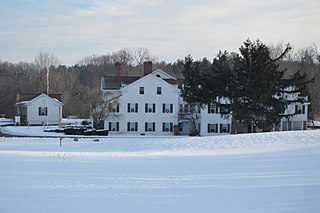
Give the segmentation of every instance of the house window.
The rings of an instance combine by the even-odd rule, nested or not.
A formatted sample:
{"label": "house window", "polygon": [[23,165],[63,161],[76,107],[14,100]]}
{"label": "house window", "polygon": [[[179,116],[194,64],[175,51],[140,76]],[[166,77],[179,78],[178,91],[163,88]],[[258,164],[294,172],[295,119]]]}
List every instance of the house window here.
{"label": "house window", "polygon": [[185,114],[194,113],[200,113],[201,107],[196,105],[190,104],[180,104],[180,110],[179,108],[180,113],[187,113]]}
{"label": "house window", "polygon": [[220,133],[230,133],[230,124],[220,124]]}
{"label": "house window", "polygon": [[190,108],[188,104],[180,104],[180,113],[189,113],[190,112]]}
{"label": "house window", "polygon": [[139,90],[139,94],[144,94],[144,87],[140,87]]}
{"label": "house window", "polygon": [[209,104],[208,107],[208,114],[218,114],[219,112],[219,108],[214,104]]}
{"label": "house window", "polygon": [[157,87],[157,93],[158,95],[162,94],[162,88],[161,87]]}
{"label": "house window", "polygon": [[155,103],[151,104],[146,103],[145,106],[145,113],[155,113],[156,109],[156,104]]}
{"label": "house window", "polygon": [[48,114],[48,108],[46,107],[40,107],[39,106],[38,111],[39,116],[47,116]]}
{"label": "house window", "polygon": [[180,123],[179,124],[179,131],[183,131],[184,127],[183,129],[184,126],[182,122]]}
{"label": "house window", "polygon": [[137,113],[138,111],[138,103],[128,103],[127,108],[127,112],[130,113]]}
{"label": "house window", "polygon": [[305,114],[305,106],[303,105],[295,105],[295,114]]}
{"label": "house window", "polygon": [[173,123],[162,123],[162,132],[173,132]]}
{"label": "house window", "polygon": [[110,103],[109,106],[109,112],[115,113],[119,113],[119,103]]}
{"label": "house window", "polygon": [[208,123],[208,125],[207,132],[210,133],[218,133],[218,124],[212,124]]}
{"label": "house window", "polygon": [[145,126],[145,131],[148,132],[155,132],[155,122],[151,123],[147,123],[146,121]]}
{"label": "house window", "polygon": [[229,114],[230,112],[230,110],[224,107],[221,107],[220,110],[221,113],[224,114]]}
{"label": "house window", "polygon": [[109,122],[109,131],[116,132],[120,131],[119,130],[119,122]]}
{"label": "house window", "polygon": [[127,125],[127,131],[130,132],[137,132],[138,130],[138,122],[128,122]]}
{"label": "house window", "polygon": [[162,107],[162,112],[165,113],[173,113],[173,104],[163,104]]}

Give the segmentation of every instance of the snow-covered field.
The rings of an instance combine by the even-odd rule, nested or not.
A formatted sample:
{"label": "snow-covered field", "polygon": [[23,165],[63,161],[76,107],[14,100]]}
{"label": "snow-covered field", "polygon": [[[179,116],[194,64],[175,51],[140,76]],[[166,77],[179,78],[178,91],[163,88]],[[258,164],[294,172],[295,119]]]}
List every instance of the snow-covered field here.
{"label": "snow-covered field", "polygon": [[[262,133],[258,134],[215,136],[211,137],[184,137],[112,136],[100,138],[98,142],[94,141],[95,137],[81,138],[77,142],[72,138],[64,138],[60,147],[60,138],[0,138],[0,213],[35,212],[75,212],[79,213],[86,212],[127,212],[148,213],[157,212],[161,213],[172,212],[215,212],[219,213],[240,212],[257,213],[261,212],[316,213],[320,211],[320,130],[312,131]],[[3,131],[13,131],[11,127]]]}

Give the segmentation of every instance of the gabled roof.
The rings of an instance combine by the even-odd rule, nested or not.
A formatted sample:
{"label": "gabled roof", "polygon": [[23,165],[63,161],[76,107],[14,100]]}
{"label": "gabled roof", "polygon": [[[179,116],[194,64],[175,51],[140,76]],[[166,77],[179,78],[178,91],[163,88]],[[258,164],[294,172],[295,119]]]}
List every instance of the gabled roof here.
{"label": "gabled roof", "polygon": [[157,75],[155,76],[160,77],[165,80],[169,79],[174,80],[175,80],[177,79],[167,73],[160,69],[157,69],[153,71],[152,74]]}
{"label": "gabled roof", "polygon": [[[17,101],[16,104],[16,105],[20,105],[23,104],[27,105],[31,102],[39,98],[43,97],[51,99],[51,100],[56,102],[61,105],[63,105],[63,103],[61,101],[54,97],[50,97],[51,95],[49,96],[43,93],[39,95],[38,95],[30,100],[22,100],[21,98],[21,101]],[[19,95],[18,93],[17,100]],[[32,97],[31,95],[28,97]],[[27,96],[28,95],[24,96],[27,97]]]}
{"label": "gabled roof", "polygon": [[177,87],[173,86],[174,85],[167,82],[167,81],[161,78],[155,76],[155,75],[151,73],[147,75],[142,77],[128,85],[129,86],[123,87],[123,91],[125,89],[127,89],[136,84],[146,79],[146,78],[150,78],[150,77],[155,79],[159,81],[161,81],[165,84],[166,84],[171,87],[175,87],[173,88],[178,89]]}
{"label": "gabled roof", "polygon": [[[19,102],[30,101],[42,94],[27,93],[18,93],[16,98],[16,102]],[[56,99],[61,102],[63,102],[63,98],[62,94],[49,94],[49,97]],[[43,94],[45,93],[41,93]]]}
{"label": "gabled roof", "polygon": [[176,79],[170,75],[163,71],[159,69],[158,69],[156,70],[155,70],[151,73],[145,76],[104,76],[104,80],[102,84],[102,89],[107,90],[117,90],[121,89],[124,85],[129,85],[140,79],[145,77],[149,75],[152,75],[156,77],[158,74],[160,78],[160,79],[165,81],[167,83],[173,85],[180,85],[181,83],[181,81]]}

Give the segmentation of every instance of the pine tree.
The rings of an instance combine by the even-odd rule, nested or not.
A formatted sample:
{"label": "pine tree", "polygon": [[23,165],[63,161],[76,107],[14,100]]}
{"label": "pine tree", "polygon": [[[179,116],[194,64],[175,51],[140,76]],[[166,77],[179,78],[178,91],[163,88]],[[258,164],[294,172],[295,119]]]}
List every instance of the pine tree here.
{"label": "pine tree", "polygon": [[[286,103],[274,96],[284,87],[282,78],[285,70],[280,70],[277,62],[281,57],[274,59],[270,59],[270,52],[268,47],[258,40],[255,42],[248,40],[240,48],[240,55],[238,65],[240,70],[242,70],[244,76],[242,84],[245,85],[244,90],[243,99],[245,110],[248,113],[246,117],[243,121],[247,126],[259,120],[263,120],[266,122],[267,126],[273,124],[281,119],[281,115],[285,111]],[[290,50],[290,46],[288,44],[287,47],[281,56],[284,56],[286,52]]]}
{"label": "pine tree", "polygon": [[197,102],[206,104],[215,102],[221,109],[222,116],[227,116],[231,111],[232,117],[232,133],[238,133],[238,123],[250,126],[258,120],[264,120],[269,125],[279,121],[288,103],[280,99],[275,95],[284,88],[295,82],[294,78],[284,80],[283,77],[284,70],[279,70],[278,62],[291,48],[289,44],[281,55],[274,59],[270,59],[270,52],[268,47],[258,40],[252,43],[248,38],[240,48],[240,54],[224,52],[220,52],[210,65],[206,60],[194,62],[190,56],[186,57],[184,71],[185,81],[184,83],[183,96],[187,102],[192,103]]}

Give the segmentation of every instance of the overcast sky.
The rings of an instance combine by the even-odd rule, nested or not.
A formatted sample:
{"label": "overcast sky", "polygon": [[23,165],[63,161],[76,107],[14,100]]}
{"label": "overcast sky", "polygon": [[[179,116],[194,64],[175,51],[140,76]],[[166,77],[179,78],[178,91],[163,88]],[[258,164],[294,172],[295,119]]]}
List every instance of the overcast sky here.
{"label": "overcast sky", "polygon": [[260,39],[266,44],[290,43],[296,47],[304,47],[313,44],[320,46],[320,0],[314,0],[160,0],[24,0],[0,0],[0,57],[2,61],[19,62],[19,61],[32,62],[37,54],[41,51],[52,53],[60,59],[64,64],[73,65],[86,56],[95,54],[100,55],[113,52],[123,48],[134,48],[143,47],[147,48],[160,59],[168,62],[183,58],[190,53],[196,60],[204,57],[213,58],[220,50],[237,51],[243,41],[249,38],[253,40]]}

